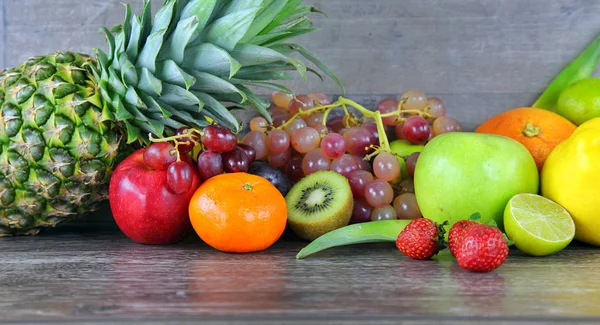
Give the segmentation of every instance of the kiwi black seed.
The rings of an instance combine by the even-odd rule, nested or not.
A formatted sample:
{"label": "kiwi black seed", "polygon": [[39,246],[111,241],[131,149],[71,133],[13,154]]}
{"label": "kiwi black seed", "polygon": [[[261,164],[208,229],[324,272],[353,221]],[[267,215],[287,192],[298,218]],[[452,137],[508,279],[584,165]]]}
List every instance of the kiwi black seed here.
{"label": "kiwi black seed", "polygon": [[288,222],[291,230],[301,238],[311,241],[326,233],[349,224],[353,209],[354,202],[350,186],[347,179],[343,176],[335,172],[329,171],[319,171],[305,177],[295,184],[286,196],[286,200],[288,212]]}

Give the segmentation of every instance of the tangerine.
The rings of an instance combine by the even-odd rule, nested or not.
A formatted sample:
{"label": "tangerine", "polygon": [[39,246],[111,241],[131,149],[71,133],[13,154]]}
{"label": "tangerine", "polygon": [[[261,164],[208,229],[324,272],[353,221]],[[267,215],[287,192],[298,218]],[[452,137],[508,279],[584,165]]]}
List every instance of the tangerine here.
{"label": "tangerine", "polygon": [[484,122],[477,128],[474,132],[500,135],[509,137],[518,141],[526,147],[533,157],[537,165],[538,171],[541,171],[542,167],[551,151],[560,143],[568,138],[576,129],[576,125],[560,115],[544,109],[528,107],[522,107],[509,110],[492,117]]}
{"label": "tangerine", "polygon": [[275,186],[263,177],[240,172],[217,175],[204,182],[195,192],[190,202],[189,209],[190,220],[195,231],[205,243],[218,250],[226,252],[239,253],[255,252],[266,249],[276,242],[282,235],[286,226],[287,218],[287,207],[285,199]]}

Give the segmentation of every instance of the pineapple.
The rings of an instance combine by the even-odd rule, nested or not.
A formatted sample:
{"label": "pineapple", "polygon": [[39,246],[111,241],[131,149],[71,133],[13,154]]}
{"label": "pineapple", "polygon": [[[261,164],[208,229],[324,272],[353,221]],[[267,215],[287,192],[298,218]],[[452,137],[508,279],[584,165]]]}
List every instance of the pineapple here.
{"label": "pineapple", "polygon": [[35,235],[42,229],[94,210],[106,201],[109,180],[116,165],[134,146],[147,143],[149,134],[157,136],[171,135],[180,127],[201,128],[213,120],[238,132],[240,125],[230,110],[242,107],[252,107],[269,119],[268,104],[251,91],[251,87],[264,87],[289,92],[286,88],[272,81],[288,79],[295,70],[305,78],[307,71],[319,75],[319,71],[309,68],[300,58],[288,56],[295,52],[342,85],[332,71],[301,46],[287,42],[290,38],[315,31],[306,15],[317,10],[309,6],[301,6],[301,0],[167,0],[152,19],[151,2],[145,0],[142,15],[133,15],[130,6],[126,6],[124,23],[110,30],[103,28],[108,44],[108,51],[97,50],[94,58],[81,53],[59,52],[30,59],[18,67],[0,71],[0,235]]}

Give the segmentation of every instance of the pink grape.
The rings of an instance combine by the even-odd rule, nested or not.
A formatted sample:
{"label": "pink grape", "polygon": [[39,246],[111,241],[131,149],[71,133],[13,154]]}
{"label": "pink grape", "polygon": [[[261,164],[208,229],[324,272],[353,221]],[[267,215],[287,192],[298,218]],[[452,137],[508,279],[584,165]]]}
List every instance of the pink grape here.
{"label": "pink grape", "polygon": [[461,132],[462,128],[459,122],[452,118],[445,116],[440,116],[435,119],[433,123],[433,136],[437,136],[441,134],[453,132]]}
{"label": "pink grape", "polygon": [[176,194],[182,194],[188,192],[192,186],[193,180],[194,171],[192,166],[186,162],[182,161],[176,161],[169,165],[166,176],[167,185],[172,192]]}
{"label": "pink grape", "polygon": [[398,219],[414,219],[421,218],[422,214],[420,210],[414,193],[403,193],[397,197],[393,202],[393,206],[395,210]]}
{"label": "pink grape", "polygon": [[291,117],[289,113],[285,112],[286,113],[279,113],[272,115],[273,125],[273,126],[278,127],[284,124],[291,119]]}
{"label": "pink grape", "polygon": [[394,180],[400,176],[401,167],[399,162],[396,157],[392,154],[387,152],[380,152],[375,158],[373,162],[373,168],[375,176],[378,178],[388,182]]}
{"label": "pink grape", "polygon": [[360,169],[360,166],[357,161],[354,157],[348,154],[344,154],[342,157],[333,160],[330,165],[330,170],[338,173],[346,177],[353,171]]}
{"label": "pink grape", "polygon": [[268,159],[269,163],[274,167],[279,168],[285,166],[291,157],[291,148],[288,146],[286,150],[284,152],[280,153],[270,153]]}
{"label": "pink grape", "polygon": [[374,176],[370,172],[362,170],[355,170],[348,174],[347,178],[351,188],[354,198],[360,198],[364,197],[366,184],[374,179]]}
{"label": "pink grape", "polygon": [[325,135],[329,134],[329,130],[325,125],[321,124],[318,124],[313,127],[316,129],[320,136],[327,136]]}
{"label": "pink grape", "polygon": [[320,147],[322,154],[326,157],[330,159],[336,159],[341,157],[345,153],[346,149],[346,142],[344,137],[336,133],[330,133],[324,137],[321,141]]}
{"label": "pink grape", "polygon": [[421,117],[416,115],[414,115],[407,118],[404,122],[402,131],[404,138],[413,144],[421,145],[426,143],[429,140],[431,132],[431,126],[428,121]]}
{"label": "pink grape", "polygon": [[309,127],[305,127],[297,130],[293,134],[291,140],[292,145],[295,150],[300,153],[306,153],[314,149],[319,145],[320,139],[319,133],[313,128]]}
{"label": "pink grape", "polygon": [[269,115],[272,117],[277,114],[281,114],[286,113],[284,114],[289,114],[289,111],[287,110],[287,106],[284,108],[278,107],[274,105],[272,105],[268,110]]}
{"label": "pink grape", "polygon": [[339,133],[339,131],[343,128],[345,128],[344,120],[344,116],[336,116],[328,119],[327,123],[326,121],[326,126],[334,133]]}
{"label": "pink grape", "polygon": [[410,178],[405,180],[404,180],[399,184],[400,190],[400,194],[407,193],[415,193],[414,186],[414,180]]}
{"label": "pink grape", "polygon": [[361,127],[370,131],[374,139],[379,139],[379,135],[376,122],[373,121],[369,122],[363,123]]}
{"label": "pink grape", "polygon": [[303,178],[304,174],[302,170],[302,163],[303,157],[299,156],[292,156],[283,168],[286,175],[291,181],[296,182]]}
{"label": "pink grape", "polygon": [[376,208],[391,204],[393,199],[393,189],[389,183],[383,180],[378,179],[374,179],[365,185],[365,198],[369,204]]}
{"label": "pink grape", "polygon": [[219,125],[210,125],[203,129],[202,143],[206,149],[207,149],[219,152],[227,152],[232,150],[237,144],[238,140],[236,136],[232,133],[230,129],[224,127]]}
{"label": "pink grape", "polygon": [[243,143],[250,146],[255,150],[256,154],[256,160],[261,160],[265,159],[268,153],[268,137],[264,133],[257,131],[250,131],[243,137],[242,142]]}
{"label": "pink grape", "polygon": [[350,223],[355,224],[353,223],[358,223],[367,222],[371,220],[371,214],[374,208],[367,203],[365,199],[359,198],[361,199],[355,199],[353,209],[352,215]]}
{"label": "pink grape", "polygon": [[414,177],[415,168],[417,163],[418,158],[420,155],[420,153],[418,152],[414,152],[416,153],[413,153],[406,158],[406,170],[409,177]]}
{"label": "pink grape", "polygon": [[200,177],[204,181],[209,179],[224,172],[223,167],[223,160],[221,154],[217,152],[206,150],[200,153],[197,158],[197,165]]}
{"label": "pink grape", "polygon": [[[382,114],[393,112],[398,110],[398,102],[396,99],[392,98],[385,98],[379,102],[376,109],[378,111]],[[386,117],[382,118],[383,123],[386,125],[392,126],[396,124],[397,116],[389,116],[391,117]]]}
{"label": "pink grape", "polygon": [[277,129],[275,129],[269,132],[268,139],[268,144],[270,153],[278,154],[284,152],[289,148],[290,144],[290,138],[288,134],[284,131]]}
{"label": "pink grape", "polygon": [[392,220],[397,219],[396,212],[392,206],[388,204],[381,207],[376,207],[372,212],[371,217],[371,221]]}
{"label": "pink grape", "polygon": [[373,169],[371,165],[368,160],[365,160],[363,156],[353,156],[355,160],[356,160],[359,167],[359,169],[367,171],[371,173],[373,172]]}
{"label": "pink grape", "polygon": [[267,120],[265,118],[261,117],[256,117],[250,120],[250,130],[253,131],[259,131],[264,133],[267,129],[267,127],[269,124]]}
{"label": "pink grape", "polygon": [[158,143],[153,143],[144,150],[143,155],[143,159],[145,164],[149,167],[153,169],[160,170],[167,170],[170,165],[177,160],[176,151],[174,145],[168,142],[156,142]]}
{"label": "pink grape", "polygon": [[299,118],[297,118],[289,123],[284,129],[288,134],[291,137],[296,130],[301,129],[307,127],[307,125],[305,121]]}
{"label": "pink grape", "polygon": [[304,118],[305,121],[307,126],[314,127],[317,125],[322,125],[323,113],[321,112],[315,112]]}
{"label": "pink grape", "polygon": [[313,92],[308,94],[308,98],[309,96],[313,101],[316,107],[318,105],[321,106],[327,105],[331,104],[331,99],[325,94],[321,92]]}
{"label": "pink grape", "polygon": [[302,170],[305,175],[309,175],[315,172],[325,170],[329,170],[330,164],[330,160],[322,155],[321,151],[318,149],[313,149],[305,155],[302,161]]}
{"label": "pink grape", "polygon": [[427,106],[425,110],[425,112],[431,115],[432,119],[434,119],[441,116],[445,116],[446,112],[446,106],[444,102],[440,99],[437,97],[429,97],[427,100]]}
{"label": "pink grape", "polygon": [[402,106],[403,110],[424,110],[427,104],[427,98],[423,92],[419,90],[407,90],[400,98],[406,100]]}
{"label": "pink grape", "polygon": [[364,128],[358,127],[360,128],[352,128],[343,134],[346,141],[346,151],[353,155],[363,155],[367,153],[371,150],[369,146],[376,143],[376,139],[372,136],[371,132]]}
{"label": "pink grape", "polygon": [[314,103],[312,99],[306,95],[300,95],[296,97],[291,99],[289,103],[288,107],[290,114],[294,115],[300,111],[300,110],[305,111],[310,109],[314,107]]}
{"label": "pink grape", "polygon": [[395,134],[397,139],[401,140],[405,139],[403,133],[402,134],[404,125],[403,122],[395,125],[394,130]]}
{"label": "pink grape", "polygon": [[293,94],[292,94],[281,92],[275,91],[277,92],[273,92],[272,97],[272,102],[278,107],[287,109],[291,100],[292,100],[293,96]]}

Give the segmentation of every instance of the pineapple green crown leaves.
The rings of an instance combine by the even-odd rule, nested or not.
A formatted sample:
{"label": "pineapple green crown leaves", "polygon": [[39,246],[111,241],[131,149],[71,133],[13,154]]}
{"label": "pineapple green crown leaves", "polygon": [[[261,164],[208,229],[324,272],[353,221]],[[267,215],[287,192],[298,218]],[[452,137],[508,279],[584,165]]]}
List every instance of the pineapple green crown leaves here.
{"label": "pineapple green crown leaves", "polygon": [[111,30],[102,27],[107,39],[108,51],[97,50],[97,66],[90,65],[104,101],[103,115],[106,120],[115,120],[124,124],[127,130],[127,142],[146,141],[144,135],[149,133],[158,136],[185,126],[204,127],[212,120],[239,132],[240,125],[231,110],[242,105],[252,107],[269,120],[268,103],[254,93],[250,87],[262,87],[290,93],[290,90],[274,81],[291,79],[290,71],[297,71],[305,81],[307,72],[312,72],[322,79],[318,71],[307,66],[305,61],[288,55],[295,53],[314,64],[317,68],[337,82],[344,91],[342,83],[327,66],[300,45],[286,42],[295,37],[315,31],[307,14],[319,11],[311,6],[301,6],[302,0],[167,0],[152,19],[151,1],[145,0],[141,16],[132,14],[131,6],[126,5],[125,22]]}

